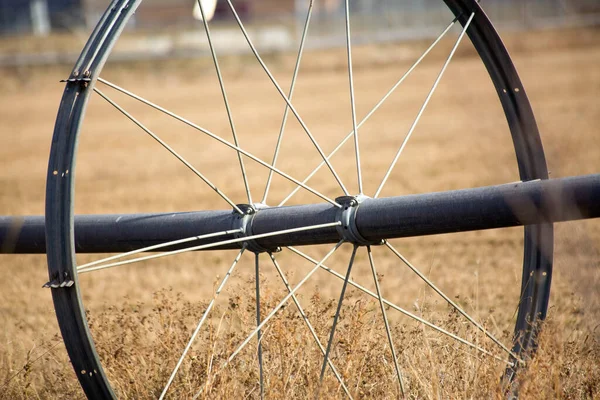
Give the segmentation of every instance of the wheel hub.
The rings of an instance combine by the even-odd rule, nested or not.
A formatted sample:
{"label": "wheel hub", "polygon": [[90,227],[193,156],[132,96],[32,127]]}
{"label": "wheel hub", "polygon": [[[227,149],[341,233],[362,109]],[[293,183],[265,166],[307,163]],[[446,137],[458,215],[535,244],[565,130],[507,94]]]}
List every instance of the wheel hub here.
{"label": "wheel hub", "polygon": [[336,218],[341,224],[336,228],[339,234],[341,239],[352,244],[364,246],[369,245],[376,245],[383,244],[384,240],[368,240],[361,235],[356,224],[356,215],[361,203],[371,197],[361,194],[353,196],[343,196],[336,198],[336,202],[342,206],[336,215]]}
{"label": "wheel hub", "polygon": [[[260,203],[256,203],[252,204],[237,204],[237,206],[244,214],[240,214],[235,210],[231,211],[234,215],[232,229],[239,229],[238,233],[234,234],[234,237],[239,238],[247,237],[253,235],[252,226],[253,219],[261,209],[270,208],[266,204]],[[250,239],[242,242],[242,246],[244,246],[250,251],[257,254],[266,252],[270,253],[282,251],[280,247],[271,248],[271,249],[263,247],[257,241]]]}

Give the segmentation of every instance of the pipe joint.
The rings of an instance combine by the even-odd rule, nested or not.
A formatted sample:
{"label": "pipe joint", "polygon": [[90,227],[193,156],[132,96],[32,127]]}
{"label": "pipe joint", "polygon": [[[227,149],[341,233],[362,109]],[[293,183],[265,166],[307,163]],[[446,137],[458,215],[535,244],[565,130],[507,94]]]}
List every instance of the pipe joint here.
{"label": "pipe joint", "polygon": [[[253,204],[238,204],[237,206],[244,214],[240,214],[234,210],[233,213],[233,229],[237,229],[240,231],[234,234],[234,238],[241,238],[251,236],[253,235],[252,228],[252,223],[259,210],[267,208],[269,207],[267,205],[260,203]],[[282,251],[280,247],[269,249],[262,246],[255,240],[250,239],[240,243],[241,245],[246,247],[250,252],[259,253],[269,252],[269,253]]]}
{"label": "pipe joint", "polygon": [[340,224],[337,228],[338,233],[343,240],[352,244],[365,246],[368,245],[378,245],[383,244],[383,240],[368,240],[362,236],[358,229],[356,222],[356,218],[357,212],[362,202],[370,197],[361,194],[356,196],[342,196],[335,199],[337,203],[341,204],[342,206],[338,211],[336,217]]}

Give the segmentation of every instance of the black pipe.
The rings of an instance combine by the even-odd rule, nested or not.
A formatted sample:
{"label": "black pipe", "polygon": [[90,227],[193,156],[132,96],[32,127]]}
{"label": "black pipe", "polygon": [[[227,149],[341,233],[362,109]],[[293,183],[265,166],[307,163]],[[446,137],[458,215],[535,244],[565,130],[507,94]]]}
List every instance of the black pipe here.
{"label": "black pipe", "polygon": [[[366,200],[361,203],[356,214],[356,226],[363,237],[372,241],[395,238],[538,224],[600,217],[600,174],[566,178],[532,181],[469,189]],[[95,253],[122,252],[166,242],[235,228],[237,215],[230,210],[193,212],[116,215],[83,215],[75,217],[75,248],[78,253]],[[251,234],[258,234],[336,221],[337,208],[327,204],[305,205],[263,209],[257,212],[252,221]],[[44,216],[11,217],[3,216],[0,220],[0,253],[45,253]],[[298,232],[258,239],[257,244],[265,248],[331,243],[339,241],[340,235],[334,226],[323,229]],[[234,238],[233,234],[184,244],[178,247],[194,246]],[[239,242],[219,247],[223,249],[240,248]]]}
{"label": "black pipe", "polygon": [[523,182],[469,189],[369,200],[365,201],[358,210],[356,223],[362,235],[368,239],[405,237],[478,230],[566,221],[600,217],[600,174],[557,179]]}

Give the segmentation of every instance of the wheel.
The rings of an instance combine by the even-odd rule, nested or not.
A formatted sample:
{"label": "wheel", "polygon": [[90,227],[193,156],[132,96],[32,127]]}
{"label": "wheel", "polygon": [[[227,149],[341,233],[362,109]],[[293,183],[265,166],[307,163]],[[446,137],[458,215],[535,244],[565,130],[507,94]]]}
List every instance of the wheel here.
{"label": "wheel", "polygon": [[[243,95],[249,92],[258,97],[254,74],[246,84],[236,84],[239,93],[228,101],[227,85],[215,56],[220,51],[211,40],[210,24],[203,23],[208,39],[208,48],[214,60],[218,78],[212,89],[222,94],[226,110],[222,114],[228,119],[220,122],[222,130],[228,129],[233,132],[233,142],[217,138],[226,150],[229,158],[227,162],[221,162],[221,156],[215,156],[215,148],[207,142],[181,142],[182,139],[170,138],[184,147],[180,152],[168,144],[169,140],[155,134],[150,126],[139,120],[104,91],[111,90],[145,107],[169,116],[177,125],[196,130],[215,139],[214,133],[159,105],[161,98],[167,101],[170,96],[183,95],[193,98],[189,93],[167,93],[151,102],[138,94],[134,87],[126,89],[101,76],[102,69],[127,22],[138,8],[140,1],[114,0],[94,30],[66,83],[58,114],[49,161],[46,192],[46,239],[51,291],[60,328],[73,366],[87,398],[117,398],[102,364],[108,363],[99,356],[92,336],[103,336],[106,332],[90,330],[84,305],[92,301],[91,295],[86,295],[85,286],[98,286],[108,296],[123,277],[97,276],[105,273],[93,272],[94,278],[80,278],[80,274],[127,264],[118,259],[124,256],[145,259],[155,258],[138,254],[140,246],[133,246],[132,251],[102,259],[90,259],[79,254],[75,237],[74,211],[147,212],[144,205],[152,200],[143,194],[137,202],[126,197],[120,202],[120,208],[116,204],[121,190],[137,185],[138,175],[126,179],[129,159],[134,157],[142,172],[152,171],[155,184],[169,184],[169,189],[156,190],[154,195],[160,197],[174,206],[167,211],[181,211],[200,209],[232,209],[240,215],[260,214],[267,202],[273,204],[272,185],[279,184],[283,189],[276,193],[283,201],[268,208],[284,207],[290,197],[283,195],[288,190],[301,187],[308,190],[294,198],[299,204],[319,202],[328,207],[336,207],[345,201],[360,203],[363,193],[374,193],[374,197],[401,194],[411,188],[402,187],[402,182],[392,172],[461,42],[467,35],[493,83],[493,87],[500,101],[503,114],[508,125],[520,181],[548,179],[545,157],[531,107],[510,57],[491,23],[475,0],[449,0],[445,2],[451,13],[448,13],[448,25],[444,27],[442,33],[415,62],[374,109],[375,110],[387,101],[388,96],[420,65],[422,59],[445,42],[442,39],[457,21],[462,26],[455,42],[439,64],[432,88],[418,102],[417,117],[412,121],[405,136],[389,135],[385,130],[395,125],[393,117],[403,111],[386,112],[386,121],[377,125],[380,132],[371,145],[365,145],[363,136],[353,133],[359,131],[365,121],[359,121],[356,115],[357,103],[354,96],[354,73],[350,67],[346,76],[345,97],[338,108],[345,107],[351,117],[350,133],[344,137],[344,142],[354,140],[355,147],[339,164],[344,174],[338,172],[318,142],[327,141],[328,147],[335,148],[331,144],[340,137],[315,136],[301,118],[302,107],[313,110],[314,118],[330,130],[335,119],[330,113],[320,110],[325,104],[320,104],[313,92],[321,86],[312,87],[304,94],[297,111],[294,105],[294,88],[312,14],[312,2],[306,5],[306,24],[295,64],[290,91],[286,93],[266,67],[265,71],[275,85],[274,98],[284,99],[283,107],[285,107],[283,122],[281,122],[281,113],[273,127],[266,123],[253,121],[257,110],[247,110],[240,119],[246,118],[242,130],[233,122],[238,120],[233,110],[243,108]],[[287,290],[284,300],[293,301],[300,311],[301,309],[301,298],[295,295],[297,288],[311,277],[314,272],[325,268],[325,264],[340,262],[333,254],[346,252],[346,257],[338,257],[351,260],[344,265],[344,273],[335,272],[333,269],[326,269],[343,281],[341,293],[330,310],[326,306],[315,306],[329,316],[334,308],[337,311],[326,321],[332,327],[316,329],[309,322],[320,315],[285,309],[291,313],[292,311],[301,327],[308,324],[307,336],[321,343],[313,349],[320,357],[312,388],[323,395],[343,390],[349,397],[374,396],[374,392],[367,392],[365,381],[360,382],[361,370],[352,378],[347,378],[351,371],[336,369],[336,360],[360,350],[359,348],[346,349],[337,338],[365,321],[355,321],[355,326],[350,323],[354,320],[339,318],[342,310],[348,302],[342,302],[348,287],[358,288],[372,295],[377,311],[380,337],[375,342],[382,346],[383,367],[396,383],[392,390],[407,396],[413,395],[419,396],[419,375],[401,362],[410,356],[407,350],[416,337],[427,342],[427,337],[407,324],[399,328],[396,324],[400,317],[387,315],[392,313],[392,308],[417,321],[417,327],[427,327],[439,335],[450,337],[452,345],[445,344],[437,350],[461,352],[454,348],[469,349],[479,357],[495,359],[501,366],[507,366],[504,381],[511,383],[519,366],[525,363],[535,346],[539,324],[546,317],[552,271],[553,229],[551,224],[524,227],[523,239],[512,239],[509,248],[523,247],[522,267],[519,282],[507,285],[507,293],[512,291],[510,305],[499,305],[507,310],[501,322],[494,319],[492,315],[482,316],[472,302],[457,293],[463,293],[454,284],[434,284],[431,274],[422,272],[397,250],[397,242],[367,243],[360,240],[360,231],[352,236],[340,235],[354,246],[341,246],[343,240],[333,247],[314,249],[319,256],[310,256],[304,250],[286,247],[281,253],[258,247],[253,240],[239,236],[249,232],[243,222],[229,231],[214,231],[213,236],[222,236],[224,240],[233,240],[241,248],[231,253],[225,250],[214,250],[222,255],[212,259],[216,263],[223,264],[221,257],[228,257],[232,262],[227,262],[228,270],[221,268],[222,272],[227,271],[223,280],[214,281],[216,290],[210,302],[197,310],[200,323],[190,332],[189,327],[182,328],[183,335],[192,336],[179,351],[180,359],[164,361],[169,371],[166,375],[163,372],[161,390],[149,389],[146,395],[163,397],[166,393],[181,396],[201,395],[210,397],[208,384],[187,392],[180,386],[170,387],[180,378],[177,373],[196,337],[206,327],[202,325],[211,318],[207,317],[209,311],[215,307],[215,298],[222,292],[237,263],[246,257],[243,253],[254,252],[256,325],[243,331],[244,340],[227,359],[219,359],[213,361],[221,363],[215,367],[217,374],[239,375],[240,371],[248,367],[242,362],[237,365],[230,365],[244,347],[257,336],[258,373],[245,386],[233,386],[249,395],[263,397],[274,390],[268,367],[270,348],[263,355],[261,335],[265,335],[264,345],[267,346],[269,339],[269,324],[273,316],[282,314],[281,307],[288,303],[275,301],[266,305],[274,306],[267,310],[264,301],[261,307],[261,289],[265,298],[260,275],[265,273],[259,260],[271,261],[278,274],[270,280],[282,279]],[[439,310],[429,314],[434,322],[425,321],[427,301],[415,301],[416,312],[406,310],[414,300],[409,300],[409,306],[401,307],[383,298],[392,295],[388,287],[380,288],[374,255],[385,252],[395,262],[408,266],[411,274],[413,273],[436,293],[437,299],[449,307],[453,316],[468,324],[471,327],[460,332],[465,335],[471,335],[472,341],[460,337],[449,330],[453,327],[442,321],[436,324],[439,314],[448,312],[435,301],[428,306]],[[193,173],[190,175],[193,179],[203,181],[212,193],[199,200],[187,181],[179,181],[169,175],[164,159],[146,155],[146,148],[129,142],[130,139],[122,134],[131,126],[154,139],[166,152]],[[107,136],[96,138],[92,150],[85,153],[93,160],[96,153],[105,154],[100,147],[120,146],[129,149],[123,159],[96,160],[96,167],[90,168],[86,161],[80,158],[76,168],[76,155],[79,141],[85,141],[85,136],[81,135],[84,117],[89,104],[99,110],[100,118],[95,123],[100,123]],[[278,159],[276,151],[273,161],[264,161],[253,154],[263,154],[266,147],[280,149],[281,134],[286,129],[286,118],[290,127],[287,129],[309,137],[308,143],[318,156],[317,163],[323,167],[309,185],[300,172],[304,172],[303,166],[313,160],[308,155],[296,156],[305,147],[297,142],[287,151],[297,159]],[[280,268],[278,261],[284,260],[294,266],[302,259],[310,265],[310,272],[293,287],[286,279],[286,274]],[[234,178],[242,182],[236,197],[229,197],[210,180],[219,175],[225,176],[225,184]],[[366,265],[374,287],[370,290],[351,279],[353,263]],[[389,141],[394,141],[395,147],[387,155],[393,162],[382,170],[371,171],[373,177],[363,177],[363,167],[380,165],[379,158],[383,158]],[[161,243],[159,239],[151,247],[142,246],[142,251],[172,250],[174,245],[198,244],[196,237],[182,237],[179,243]],[[235,132],[252,130],[258,131],[275,128],[278,133],[267,146],[263,141],[261,132],[248,137],[246,142]],[[191,158],[183,154],[185,149],[197,160],[211,162],[215,170],[201,172],[189,161]],[[403,288],[404,277],[390,278],[390,274],[400,274],[397,269],[388,270],[390,267],[386,265],[386,283]],[[468,109],[465,112],[472,123],[485,121],[494,111],[482,116]],[[349,191],[343,183],[352,170],[357,182],[355,191]],[[348,36],[353,20],[347,1],[344,24]],[[253,200],[258,183],[267,186],[262,201]],[[184,279],[212,281],[206,277],[206,268],[199,272],[201,276],[191,276]],[[198,115],[211,116],[215,109],[207,102],[207,110],[198,110]],[[183,273],[181,264],[172,267],[167,275]],[[346,39],[348,54],[344,55],[352,66],[351,43]],[[364,316],[359,300],[351,309]],[[472,289],[465,280],[464,284],[467,297],[472,298]],[[442,277],[460,273],[451,269],[442,271]],[[514,325],[513,335],[502,333],[508,325]],[[260,64],[266,64],[252,45],[251,48]],[[192,193],[194,201],[185,203],[182,198]],[[467,241],[474,241],[478,237],[472,234],[464,234]],[[137,382],[132,376],[129,379],[132,384],[144,386],[150,384]],[[362,154],[364,162],[362,166],[359,149],[367,149],[371,152]],[[76,173],[86,179],[77,181],[78,192],[75,191]],[[144,281],[143,271],[131,282]],[[171,193],[176,187],[184,196],[176,196]],[[270,173],[251,173],[263,167]],[[121,182],[122,189],[113,187],[114,180]],[[394,183],[394,191],[390,192],[386,183]],[[267,109],[270,103],[265,100],[260,106]],[[112,381],[128,378],[112,375]],[[324,73],[323,82],[334,78]],[[131,292],[139,292],[139,288],[132,284]],[[244,25],[234,13],[239,28]],[[227,171],[241,171],[241,177]],[[210,257],[193,253],[189,257]],[[509,140],[505,127],[499,128]],[[391,264],[390,259],[384,258],[384,264]],[[493,135],[488,138],[491,142],[498,138]],[[118,119],[119,129],[112,126]],[[237,74],[244,76],[244,67]],[[420,239],[409,246],[421,244]],[[351,385],[344,382],[353,378]],[[474,108],[477,101],[468,104]],[[314,165],[306,166],[312,172]],[[193,261],[187,261],[193,270]],[[317,232],[319,227],[309,227]],[[496,152],[494,143],[490,149]],[[251,161],[262,165],[250,165]],[[516,310],[516,318],[510,312]],[[245,36],[250,44],[252,38]],[[302,392],[300,398],[309,394]],[[482,212],[493,212],[493,210],[482,210]],[[266,195],[271,190],[271,198]],[[424,188],[428,185],[419,183]],[[288,376],[295,376],[293,371]]]}

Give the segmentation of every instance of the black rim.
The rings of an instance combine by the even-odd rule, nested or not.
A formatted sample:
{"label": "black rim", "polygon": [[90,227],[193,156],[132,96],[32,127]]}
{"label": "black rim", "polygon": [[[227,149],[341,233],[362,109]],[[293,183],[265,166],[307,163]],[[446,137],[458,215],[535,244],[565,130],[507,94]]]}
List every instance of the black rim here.
{"label": "black rim", "polygon": [[[50,282],[59,287],[51,289],[58,321],[71,362],[86,395],[90,399],[112,398],[116,397],[101,366],[88,325],[80,294],[76,270],[73,221],[74,175],[77,144],[80,128],[92,87],[123,28],[142,0],[113,0],[89,39],[68,80],[59,109],[52,142],[47,178],[46,199],[46,240]],[[515,149],[521,180],[547,179],[548,175],[544,153],[532,110],[515,68],[500,38],[485,14],[475,0],[444,0],[463,26],[472,13],[476,13],[467,33],[485,65],[494,84],[506,115]],[[513,351],[521,357],[534,349],[539,322],[545,318],[550,290],[553,250],[553,224],[525,226],[523,269],[521,295],[513,342]],[[511,380],[515,370],[509,369],[506,376]]]}
{"label": "black rim", "polygon": [[[530,103],[516,70],[504,45],[488,18],[475,1],[445,1],[463,25],[469,13],[476,11],[473,22],[467,33],[485,65],[494,84],[505,113],[512,137],[518,163],[520,177],[522,181],[548,178],[547,166],[539,133]],[[513,341],[513,353],[525,356],[527,352],[535,349],[535,340],[539,322],[545,318],[548,306],[552,272],[553,252],[553,228],[551,224],[524,227],[524,253],[521,295]],[[509,369],[506,376],[512,380],[514,369]]]}
{"label": "black rim", "polygon": [[86,106],[91,92],[90,88],[106,60],[111,49],[139,2],[131,2],[124,0],[113,0],[86,44],[67,82],[58,113],[52,143],[47,178],[45,215],[47,252],[50,282],[62,287],[51,289],[56,313],[61,332],[73,367],[83,389],[88,398],[116,398],[102,367],[89,330],[83,304],[81,300],[75,264],[73,221],[73,205],[75,156],[79,132]]}

